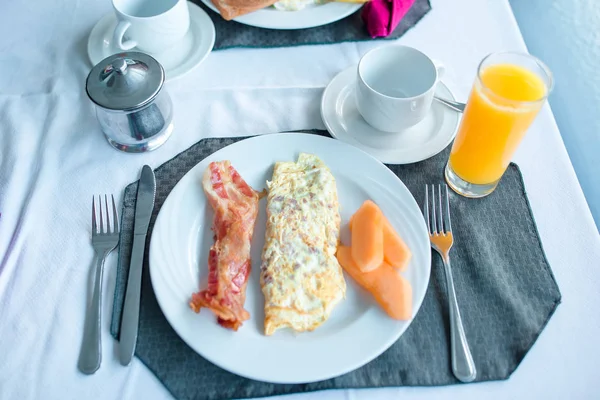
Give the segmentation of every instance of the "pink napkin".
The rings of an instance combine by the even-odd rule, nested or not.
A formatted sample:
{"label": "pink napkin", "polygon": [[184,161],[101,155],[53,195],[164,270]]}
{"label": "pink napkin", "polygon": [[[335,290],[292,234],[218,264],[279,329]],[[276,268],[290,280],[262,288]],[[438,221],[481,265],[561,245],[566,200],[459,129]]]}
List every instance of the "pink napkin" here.
{"label": "pink napkin", "polygon": [[381,37],[385,37],[392,33],[401,20],[405,15],[413,4],[415,0],[370,0],[363,8],[361,15],[362,19],[366,26],[368,32],[372,38]]}

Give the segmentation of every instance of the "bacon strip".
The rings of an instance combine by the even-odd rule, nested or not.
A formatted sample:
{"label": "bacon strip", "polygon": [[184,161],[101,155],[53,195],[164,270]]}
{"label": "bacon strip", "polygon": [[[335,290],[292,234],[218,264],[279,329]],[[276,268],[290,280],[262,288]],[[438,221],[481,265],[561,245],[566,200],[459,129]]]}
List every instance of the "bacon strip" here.
{"label": "bacon strip", "polygon": [[251,270],[250,248],[258,211],[260,193],[251,188],[228,161],[211,162],[204,174],[202,184],[208,200],[215,213],[212,227],[215,242],[209,252],[208,261],[209,275],[207,288],[192,295],[190,306],[197,314],[202,307],[209,308],[218,318],[218,323],[225,328],[237,330],[250,315],[244,308],[246,286]]}

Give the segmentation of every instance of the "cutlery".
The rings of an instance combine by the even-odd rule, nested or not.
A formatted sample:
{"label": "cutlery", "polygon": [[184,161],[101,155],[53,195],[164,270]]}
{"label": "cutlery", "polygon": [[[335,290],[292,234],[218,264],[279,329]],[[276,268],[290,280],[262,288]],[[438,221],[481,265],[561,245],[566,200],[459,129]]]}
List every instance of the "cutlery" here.
{"label": "cutlery", "polygon": [[93,196],[92,209],[92,246],[96,253],[97,262],[96,265],[92,299],[88,306],[85,319],[84,328],[84,334],[78,362],[78,367],[80,371],[86,374],[92,374],[99,369],[101,362],[101,316],[103,269],[106,256],[117,246],[119,238],[119,230],[118,217],[114,199],[111,194],[112,204],[113,226],[111,230],[107,197],[105,194],[106,224],[104,224],[101,197],[99,195],[99,231],[97,226],[95,200]]}
{"label": "cutlery", "polygon": [[119,356],[121,364],[125,366],[131,362],[135,350],[138,333],[141,283],[144,253],[147,233],[151,216],[154,206],[156,187],[155,176],[152,170],[148,165],[143,166],[138,186],[134,224],[134,234],[128,280],[120,333],[119,350]]}
{"label": "cutlery", "polygon": [[434,96],[434,99],[452,109],[459,112],[463,113],[466,105],[467,104],[453,101],[438,97],[439,96]]}
{"label": "cutlery", "polygon": [[448,188],[445,184],[445,208],[442,204],[442,186],[438,184],[437,199],[434,185],[431,185],[431,212],[429,205],[429,189],[426,184],[424,215],[427,225],[432,248],[439,253],[444,263],[449,303],[452,369],[456,378],[463,382],[472,382],[476,376],[476,368],[468,345],[461,318],[454,287],[449,256],[449,252],[453,244],[453,238],[450,215]]}

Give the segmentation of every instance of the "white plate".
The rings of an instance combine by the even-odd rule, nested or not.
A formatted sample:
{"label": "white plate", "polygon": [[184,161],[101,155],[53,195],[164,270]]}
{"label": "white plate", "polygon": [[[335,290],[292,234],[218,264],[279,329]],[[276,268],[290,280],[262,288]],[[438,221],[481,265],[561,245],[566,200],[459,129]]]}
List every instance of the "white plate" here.
{"label": "white plate", "polygon": [[265,234],[265,199],[261,200],[260,210],[252,245],[252,270],[248,285],[245,307],[252,316],[237,332],[221,328],[210,310],[202,309],[200,314],[193,313],[188,304],[192,293],[207,286],[207,255],[214,238],[211,229],[213,214],[201,187],[202,174],[211,161],[228,159],[251,186],[259,190],[265,187],[266,180],[271,178],[274,162],[296,160],[300,151],[316,154],[327,164],[336,178],[342,218],[342,243],[349,244],[347,223],[352,213],[368,198],[378,203],[414,254],[405,276],[413,286],[413,316],[418,312],[428,286],[431,259],[428,237],[421,211],[407,188],[389,169],[367,154],[354,147],[332,139],[308,134],[276,134],[258,136],[235,143],[216,152],[191,169],[174,188],[160,210],[152,235],[149,255],[151,280],[159,304],[168,321],[181,338],[196,352],[223,369],[251,379],[276,383],[304,383],[328,379],[356,369],[378,356],[396,341],[412,322],[390,319],[371,298],[346,275],[348,297],[334,309],[329,320],[312,332],[295,334],[288,330],[280,331],[269,337],[263,334],[264,300],[259,283],[260,258]]}
{"label": "white plate", "polygon": [[[215,41],[215,30],[213,22],[205,11],[195,4],[188,2],[190,18],[190,27],[188,32],[178,45],[159,53],[148,53],[160,62],[165,70],[166,80],[171,80],[182,76],[201,64],[211,51]],[[112,11],[97,22],[91,32],[88,41],[88,56],[92,64],[95,65],[106,57],[124,51],[114,45],[113,34],[117,21]],[[134,48],[129,51],[141,51]]]}
{"label": "white plate", "polygon": [[[327,129],[333,137],[353,145],[367,152],[383,162],[389,164],[405,164],[417,162],[432,157],[444,149],[455,137],[460,118],[459,113],[450,109],[434,100],[430,110],[425,119],[416,125],[401,132],[391,134],[377,130],[367,123],[360,114],[356,106],[355,91],[356,67],[350,67],[340,73],[332,80],[323,93],[321,105],[321,116]],[[439,82],[436,89],[436,95],[451,100],[455,99],[453,94],[443,82]]]}
{"label": "white plate", "polygon": [[[233,19],[237,22],[257,27],[282,30],[309,28],[328,24],[339,20],[357,11],[363,4],[335,2],[324,4],[319,4],[309,5],[299,11],[282,11],[278,10],[273,7],[267,7]],[[211,0],[202,0],[203,3],[214,11],[219,13],[216,7],[212,4]]]}

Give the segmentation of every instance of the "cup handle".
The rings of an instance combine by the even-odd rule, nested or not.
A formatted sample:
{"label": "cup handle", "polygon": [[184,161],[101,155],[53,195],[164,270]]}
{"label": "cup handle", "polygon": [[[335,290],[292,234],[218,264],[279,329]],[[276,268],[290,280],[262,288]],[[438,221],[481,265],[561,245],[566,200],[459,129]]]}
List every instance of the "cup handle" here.
{"label": "cup handle", "polygon": [[123,41],[123,38],[126,31],[132,24],[128,21],[119,21],[114,31],[113,40],[116,44],[116,46],[123,50],[129,50],[135,47],[138,44],[134,41],[130,40]]}
{"label": "cup handle", "polygon": [[443,63],[440,62],[436,60],[432,60],[437,72],[438,79],[436,80],[440,81],[443,77],[445,75],[446,69]]}

